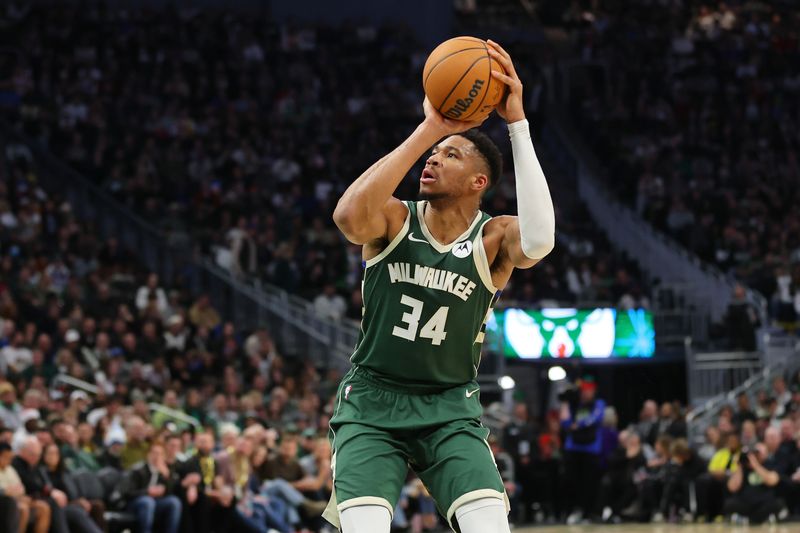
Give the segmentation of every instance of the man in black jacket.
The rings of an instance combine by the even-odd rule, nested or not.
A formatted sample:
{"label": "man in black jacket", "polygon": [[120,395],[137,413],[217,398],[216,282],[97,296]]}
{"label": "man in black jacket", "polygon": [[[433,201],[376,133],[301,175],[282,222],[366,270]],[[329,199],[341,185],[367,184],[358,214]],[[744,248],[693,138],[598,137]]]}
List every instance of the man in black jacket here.
{"label": "man in black jacket", "polygon": [[139,533],[153,533],[156,522],[158,522],[158,531],[165,533],[178,533],[182,508],[180,500],[173,494],[174,482],[166,462],[164,445],[153,442],[147,455],[147,461],[135,467],[123,480],[122,492],[128,502],[128,510],[138,516]]}
{"label": "man in black jacket", "polygon": [[39,467],[42,451],[42,446],[36,437],[28,437],[23,442],[16,457],[12,460],[12,465],[17,472],[25,488],[26,494],[35,500],[40,500],[47,503],[51,511],[51,533],[69,533],[65,511],[68,501],[67,495],[63,492],[50,486],[46,481]]}
{"label": "man in black jacket", "polygon": [[206,533],[210,530],[219,531],[227,531],[231,529],[236,515],[233,498],[233,490],[224,490],[218,466],[213,456],[215,442],[213,433],[207,430],[202,430],[195,435],[196,454],[189,458],[178,467],[184,494],[186,499],[183,528],[186,532]]}

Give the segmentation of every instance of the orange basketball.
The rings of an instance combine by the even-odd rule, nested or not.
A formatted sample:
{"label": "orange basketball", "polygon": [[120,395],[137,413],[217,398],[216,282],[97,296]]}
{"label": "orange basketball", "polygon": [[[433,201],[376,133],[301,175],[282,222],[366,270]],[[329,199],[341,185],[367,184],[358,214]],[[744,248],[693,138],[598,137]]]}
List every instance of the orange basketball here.
{"label": "orange basketball", "polygon": [[434,49],[426,61],[423,72],[423,87],[426,95],[435,108],[446,117],[457,120],[472,121],[489,114],[504,96],[507,86],[491,77],[491,71],[496,70],[505,73],[504,67],[489,55],[487,42],[474,37],[462,36],[447,40]]}

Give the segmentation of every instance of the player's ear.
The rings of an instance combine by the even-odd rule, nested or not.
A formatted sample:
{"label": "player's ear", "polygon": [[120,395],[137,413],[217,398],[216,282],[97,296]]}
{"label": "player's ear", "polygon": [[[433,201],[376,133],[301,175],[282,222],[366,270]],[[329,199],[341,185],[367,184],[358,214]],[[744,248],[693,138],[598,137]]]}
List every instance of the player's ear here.
{"label": "player's ear", "polygon": [[476,191],[483,193],[489,186],[489,179],[487,175],[482,173],[480,173],[473,176],[471,188]]}

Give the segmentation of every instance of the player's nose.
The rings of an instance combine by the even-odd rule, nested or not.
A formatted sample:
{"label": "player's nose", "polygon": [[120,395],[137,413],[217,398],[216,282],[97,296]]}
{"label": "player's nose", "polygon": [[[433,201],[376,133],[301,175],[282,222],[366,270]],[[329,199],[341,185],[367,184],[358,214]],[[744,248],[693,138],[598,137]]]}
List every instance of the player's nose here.
{"label": "player's nose", "polygon": [[440,164],[437,158],[437,154],[432,154],[426,161],[426,165],[434,166],[438,166]]}

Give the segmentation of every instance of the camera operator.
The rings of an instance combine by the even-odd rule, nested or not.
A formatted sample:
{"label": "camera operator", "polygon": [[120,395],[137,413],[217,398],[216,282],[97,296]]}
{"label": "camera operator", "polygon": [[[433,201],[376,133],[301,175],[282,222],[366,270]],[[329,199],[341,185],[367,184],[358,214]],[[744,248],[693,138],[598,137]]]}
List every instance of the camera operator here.
{"label": "camera operator", "polygon": [[591,377],[586,377],[577,383],[578,388],[569,390],[559,395],[561,425],[566,434],[565,451],[566,483],[572,488],[570,492],[575,499],[572,505],[572,512],[567,520],[570,525],[576,524],[591,513],[594,507],[599,471],[599,459],[602,449],[600,426],[604,417],[605,401],[595,398],[596,384]]}
{"label": "camera operator", "polygon": [[746,517],[752,522],[759,523],[764,521],[774,514],[778,514],[784,506],[783,502],[776,496],[776,488],[780,481],[780,476],[776,470],[773,459],[769,459],[766,445],[762,443],[757,443],[752,451],[743,452],[744,456],[740,464],[740,468],[735,471],[728,480],[727,486],[731,495],[725,502],[723,513],[727,515],[737,514]]}

